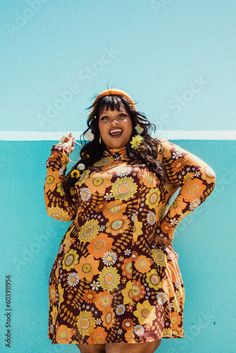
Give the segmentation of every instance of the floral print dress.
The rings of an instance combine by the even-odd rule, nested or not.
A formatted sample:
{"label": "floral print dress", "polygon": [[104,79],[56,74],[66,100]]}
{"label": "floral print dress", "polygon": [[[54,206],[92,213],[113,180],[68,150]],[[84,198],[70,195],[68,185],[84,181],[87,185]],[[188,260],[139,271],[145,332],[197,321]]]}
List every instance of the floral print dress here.
{"label": "floral print dress", "polygon": [[[72,221],[61,242],[49,278],[49,312],[48,335],[53,344],[102,344],[108,342],[124,342],[128,343],[149,342],[163,338],[178,338],[184,336],[183,315],[185,298],[184,285],[178,264],[178,255],[172,248],[173,235],[179,222],[203,202],[214,189],[216,178],[214,170],[206,163],[195,155],[164,138],[160,138],[161,146],[157,158],[162,162],[168,177],[168,183],[163,184],[158,177],[143,164],[135,164],[128,159],[125,147],[105,149],[101,159],[82,172],[76,169],[66,174],[69,157],[65,150],[58,151],[54,146],[46,163],[47,173],[44,186],[44,193],[47,215],[62,221]],[[63,186],[68,178],[75,178],[74,186],[70,190],[70,197],[65,197]],[[169,206],[168,201],[179,187],[179,192],[173,203]]]}

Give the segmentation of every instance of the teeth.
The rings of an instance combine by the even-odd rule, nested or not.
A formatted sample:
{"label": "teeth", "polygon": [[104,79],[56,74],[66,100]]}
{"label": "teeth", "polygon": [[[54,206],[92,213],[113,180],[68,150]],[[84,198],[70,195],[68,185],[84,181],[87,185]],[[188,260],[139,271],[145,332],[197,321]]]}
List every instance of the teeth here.
{"label": "teeth", "polygon": [[115,131],[115,133],[118,132],[122,132],[122,130],[120,129],[113,129],[115,130],[110,130],[110,133],[114,133]]}

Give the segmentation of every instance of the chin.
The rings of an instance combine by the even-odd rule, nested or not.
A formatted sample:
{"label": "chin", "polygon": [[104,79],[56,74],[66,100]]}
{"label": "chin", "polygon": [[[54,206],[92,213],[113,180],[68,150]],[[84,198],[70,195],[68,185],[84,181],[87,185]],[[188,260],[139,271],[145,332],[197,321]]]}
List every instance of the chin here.
{"label": "chin", "polygon": [[115,143],[113,143],[109,145],[113,148],[120,148],[126,145],[126,143],[125,142],[121,143],[117,143],[119,142]]}

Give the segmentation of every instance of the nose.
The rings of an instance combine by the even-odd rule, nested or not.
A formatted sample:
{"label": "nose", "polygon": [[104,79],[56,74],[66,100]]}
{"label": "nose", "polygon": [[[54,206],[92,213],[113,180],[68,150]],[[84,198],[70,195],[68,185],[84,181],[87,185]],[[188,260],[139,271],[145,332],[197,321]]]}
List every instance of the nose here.
{"label": "nose", "polygon": [[111,123],[112,126],[115,121],[116,126],[118,123],[118,119],[119,118],[115,117],[111,120],[110,124]]}

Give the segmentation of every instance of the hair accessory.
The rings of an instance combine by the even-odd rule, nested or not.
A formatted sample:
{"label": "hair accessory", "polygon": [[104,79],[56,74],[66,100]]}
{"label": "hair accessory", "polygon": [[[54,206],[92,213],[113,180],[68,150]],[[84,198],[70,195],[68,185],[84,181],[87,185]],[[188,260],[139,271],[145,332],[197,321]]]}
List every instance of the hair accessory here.
{"label": "hair accessory", "polygon": [[139,123],[135,126],[135,129],[139,135],[140,134],[144,131],[144,129]]}
{"label": "hair accessory", "polygon": [[84,163],[80,163],[77,165],[77,169],[82,171],[83,170],[85,169],[85,164]]}
{"label": "hair accessory", "polygon": [[133,136],[130,142],[131,147],[136,150],[138,150],[138,149],[140,145],[143,140],[143,137],[141,135],[137,134],[138,135]]}
{"label": "hair accessory", "polygon": [[85,136],[85,139],[86,137],[89,141],[93,141],[94,139],[94,135],[91,130],[88,130],[84,136]]}
{"label": "hair accessory", "polygon": [[111,95],[116,95],[123,96],[128,100],[130,105],[132,108],[132,109],[136,110],[135,103],[134,101],[129,94],[122,90],[114,88],[110,88],[112,89],[107,89],[99,93],[96,97],[93,104],[94,106],[100,98],[104,96]]}

